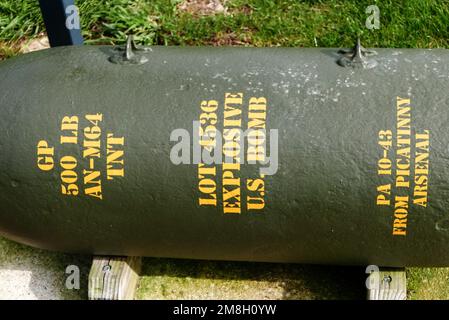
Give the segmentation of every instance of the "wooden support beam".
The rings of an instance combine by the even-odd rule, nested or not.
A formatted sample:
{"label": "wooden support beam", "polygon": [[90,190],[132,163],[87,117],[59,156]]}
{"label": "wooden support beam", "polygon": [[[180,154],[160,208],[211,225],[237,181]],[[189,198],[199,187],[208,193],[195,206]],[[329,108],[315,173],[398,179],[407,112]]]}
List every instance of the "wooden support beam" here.
{"label": "wooden support beam", "polygon": [[90,300],[130,300],[134,299],[141,267],[141,257],[106,257],[94,256],[93,263],[89,275],[89,280],[88,295]]}
{"label": "wooden support beam", "polygon": [[371,273],[368,279],[367,284],[369,283],[368,288],[368,293],[367,300],[406,300],[407,295],[406,282],[406,274],[404,268],[379,268],[379,271],[375,271]]}

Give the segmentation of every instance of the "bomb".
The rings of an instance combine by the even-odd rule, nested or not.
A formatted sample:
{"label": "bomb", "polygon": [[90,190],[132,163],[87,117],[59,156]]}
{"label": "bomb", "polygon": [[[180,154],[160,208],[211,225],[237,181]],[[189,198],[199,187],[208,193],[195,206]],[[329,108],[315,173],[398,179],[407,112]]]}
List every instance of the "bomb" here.
{"label": "bomb", "polygon": [[58,47],[9,59],[0,64],[0,234],[16,241],[45,249],[103,255],[129,255],[182,258],[352,265],[413,266],[449,266],[449,233],[448,198],[449,154],[447,124],[449,120],[449,55],[447,50],[395,49],[368,50],[357,44],[354,49],[160,47],[136,48],[129,40],[126,47],[98,46]]}

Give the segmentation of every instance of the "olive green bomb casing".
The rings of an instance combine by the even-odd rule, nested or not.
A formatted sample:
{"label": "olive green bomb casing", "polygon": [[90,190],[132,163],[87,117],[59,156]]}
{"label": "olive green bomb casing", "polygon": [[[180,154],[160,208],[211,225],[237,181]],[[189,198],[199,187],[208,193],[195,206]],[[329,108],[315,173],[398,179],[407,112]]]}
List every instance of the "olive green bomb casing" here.
{"label": "olive green bomb casing", "polygon": [[377,55],[358,46],[352,51],[340,51],[336,49],[161,47],[138,49],[128,43],[127,49],[103,46],[61,47],[23,55],[0,63],[0,234],[14,240],[38,247],[61,251],[108,255],[128,255],[183,258],[356,265],[409,266],[449,266],[449,133],[449,55],[448,50],[376,49]]}

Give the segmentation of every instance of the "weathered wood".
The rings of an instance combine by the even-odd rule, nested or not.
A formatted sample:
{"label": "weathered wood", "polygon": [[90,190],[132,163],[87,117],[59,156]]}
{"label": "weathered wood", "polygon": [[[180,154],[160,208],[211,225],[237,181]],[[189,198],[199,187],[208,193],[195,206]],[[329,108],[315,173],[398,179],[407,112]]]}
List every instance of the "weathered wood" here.
{"label": "weathered wood", "polygon": [[90,300],[130,300],[134,299],[136,289],[141,266],[141,257],[103,257],[95,256],[89,275],[89,283],[88,294]]}
{"label": "weathered wood", "polygon": [[406,300],[407,291],[406,286],[406,274],[404,268],[379,268],[379,271],[375,271],[371,273],[368,279],[367,284],[369,283],[368,289],[368,293],[367,300]]}

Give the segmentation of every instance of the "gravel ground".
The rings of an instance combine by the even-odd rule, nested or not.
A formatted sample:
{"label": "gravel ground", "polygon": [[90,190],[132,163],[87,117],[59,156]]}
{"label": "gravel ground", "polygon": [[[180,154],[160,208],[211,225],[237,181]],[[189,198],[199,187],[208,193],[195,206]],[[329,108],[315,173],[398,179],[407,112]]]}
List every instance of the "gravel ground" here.
{"label": "gravel ground", "polygon": [[41,300],[68,299],[85,299],[87,296],[87,286],[81,286],[79,290],[68,290],[65,285],[66,277],[65,271],[67,266],[72,265],[77,265],[80,269],[80,283],[87,283],[87,277],[90,265],[91,258],[86,256],[60,254],[32,248],[1,238],[0,239],[0,300],[10,299]]}

